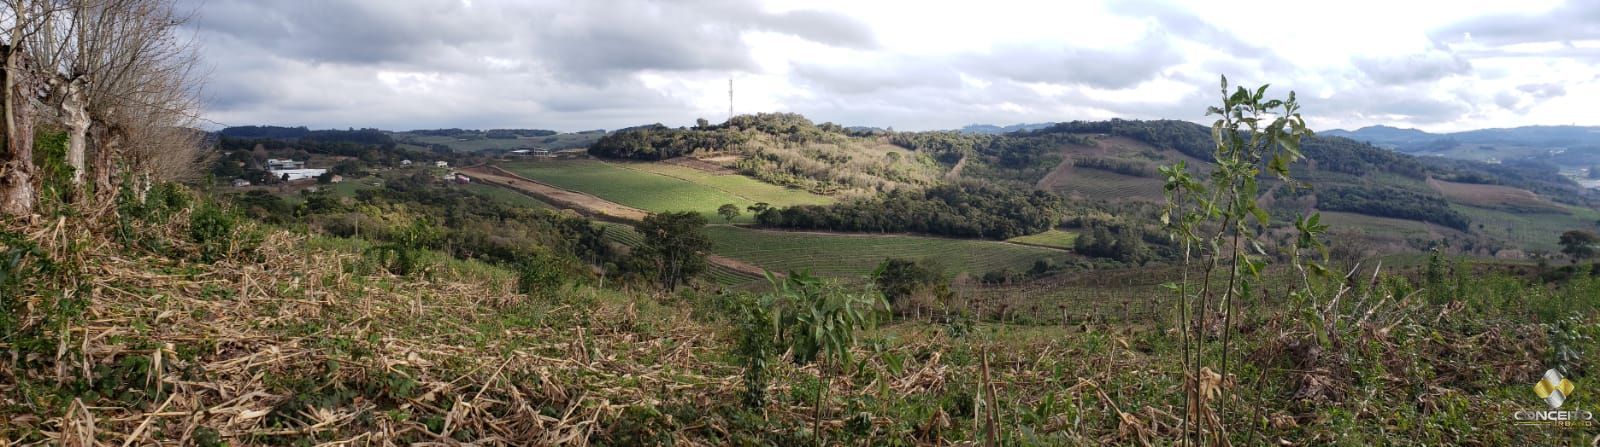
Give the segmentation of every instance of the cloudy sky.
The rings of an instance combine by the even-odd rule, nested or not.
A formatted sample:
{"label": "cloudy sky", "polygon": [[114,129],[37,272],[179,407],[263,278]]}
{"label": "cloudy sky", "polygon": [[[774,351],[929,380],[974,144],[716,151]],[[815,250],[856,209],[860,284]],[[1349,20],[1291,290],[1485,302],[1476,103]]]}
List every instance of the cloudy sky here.
{"label": "cloudy sky", "polygon": [[1204,107],[1217,97],[1217,75],[1246,84],[1272,83],[1279,95],[1295,89],[1312,126],[1319,129],[1385,124],[1443,131],[1539,124],[1600,124],[1592,106],[1600,96],[1600,1],[1504,0],[1277,2],[1269,10],[1256,1],[1103,1],[736,0],[306,0],[302,1],[184,0],[196,12],[187,26],[200,45],[209,75],[204,92],[205,116],[219,126],[252,124],[305,125],[315,128],[544,128],[568,131],[654,123],[685,126],[701,116],[719,122],[728,116],[728,79],[734,79],[736,112],[800,112],[815,120],[912,130],[954,128],[973,123],[1002,124],[1119,117],[1203,120]]}

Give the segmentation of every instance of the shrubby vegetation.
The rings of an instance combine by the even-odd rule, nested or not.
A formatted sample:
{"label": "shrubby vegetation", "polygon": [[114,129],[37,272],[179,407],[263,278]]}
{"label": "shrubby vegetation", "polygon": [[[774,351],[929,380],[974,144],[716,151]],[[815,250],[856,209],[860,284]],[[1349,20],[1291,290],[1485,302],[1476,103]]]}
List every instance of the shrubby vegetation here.
{"label": "shrubby vegetation", "polygon": [[935,302],[947,299],[950,295],[949,282],[936,261],[887,258],[875,270],[872,275],[873,284],[876,290],[881,293],[890,308],[898,314],[908,313],[905,309],[928,307]]}
{"label": "shrubby vegetation", "polygon": [[1058,196],[1044,191],[1023,191],[977,182],[962,182],[936,186],[917,191],[893,191],[878,197],[850,200],[826,206],[802,205],[779,209],[767,209],[756,216],[758,223],[764,226],[782,228],[891,233],[906,232],[958,237],[995,239],[1000,240],[1045,231],[1057,225],[1061,220],[1062,202]]}
{"label": "shrubby vegetation", "polygon": [[1074,251],[1085,256],[1108,258],[1127,263],[1140,263],[1150,259],[1149,249],[1144,242],[1143,233],[1136,227],[1124,225],[1091,225],[1084,229],[1074,242]]}

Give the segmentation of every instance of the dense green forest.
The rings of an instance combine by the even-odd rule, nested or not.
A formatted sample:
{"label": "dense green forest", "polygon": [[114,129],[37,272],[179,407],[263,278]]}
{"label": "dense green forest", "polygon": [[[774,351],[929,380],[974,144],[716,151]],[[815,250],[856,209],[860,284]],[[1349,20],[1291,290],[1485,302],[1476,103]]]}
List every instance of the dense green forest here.
{"label": "dense green forest", "polygon": [[1471,223],[1468,218],[1451,209],[1448,202],[1434,195],[1427,195],[1409,190],[1380,186],[1341,186],[1328,187],[1317,190],[1318,208],[1329,211],[1346,211],[1385,217],[1391,217],[1429,222],[1468,232]]}

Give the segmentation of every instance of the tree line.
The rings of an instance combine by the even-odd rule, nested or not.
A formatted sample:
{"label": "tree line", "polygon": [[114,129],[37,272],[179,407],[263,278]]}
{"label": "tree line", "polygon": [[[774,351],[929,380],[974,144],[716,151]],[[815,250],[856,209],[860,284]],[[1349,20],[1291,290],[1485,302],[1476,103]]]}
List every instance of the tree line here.
{"label": "tree line", "polygon": [[1347,211],[1376,216],[1397,218],[1430,222],[1463,231],[1468,231],[1470,227],[1470,219],[1450,208],[1448,203],[1440,197],[1392,187],[1374,186],[1345,186],[1341,185],[1319,189],[1316,193],[1318,209],[1329,211]]}
{"label": "tree line", "polygon": [[[1134,120],[1113,119],[1105,121],[1076,121],[1060,123],[1031,133],[1036,134],[1068,133],[1085,134],[1093,133],[1126,137],[1158,147],[1171,149],[1201,160],[1212,160],[1215,147],[1209,128],[1198,124],[1177,120]],[[1301,142],[1300,150],[1316,169],[1359,175],[1377,172],[1391,172],[1413,178],[1422,178],[1427,172],[1426,167],[1414,157],[1341,137],[1308,137]]]}
{"label": "tree line", "polygon": [[1062,200],[1054,194],[1043,191],[1025,191],[974,182],[961,182],[953,184],[943,184],[919,190],[897,190],[875,197],[850,200],[828,205],[801,205],[778,209],[762,209],[755,218],[760,225],[777,228],[890,233],[906,232],[955,237],[996,239],[1001,240],[1044,231],[1054,227],[1061,221]]}
{"label": "tree line", "polygon": [[1097,169],[1125,175],[1141,177],[1155,177],[1157,173],[1156,167],[1149,163],[1137,160],[1106,157],[1080,157],[1073,160],[1074,167]]}

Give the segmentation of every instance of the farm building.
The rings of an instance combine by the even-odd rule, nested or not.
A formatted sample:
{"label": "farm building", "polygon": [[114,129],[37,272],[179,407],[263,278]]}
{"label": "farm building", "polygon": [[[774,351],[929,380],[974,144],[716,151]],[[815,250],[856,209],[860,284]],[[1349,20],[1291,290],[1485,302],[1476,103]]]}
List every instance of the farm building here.
{"label": "farm building", "polygon": [[444,161],[440,160],[442,161],[437,161],[433,164],[437,167],[448,167],[448,162]]}
{"label": "farm building", "polygon": [[287,181],[293,181],[309,179],[313,179],[326,173],[327,169],[308,168],[304,169],[288,169],[268,170],[272,175]]}
{"label": "farm building", "polygon": [[268,159],[266,162],[268,170],[274,171],[279,170],[288,170],[303,169],[305,162],[301,161],[297,161],[290,159]]}

